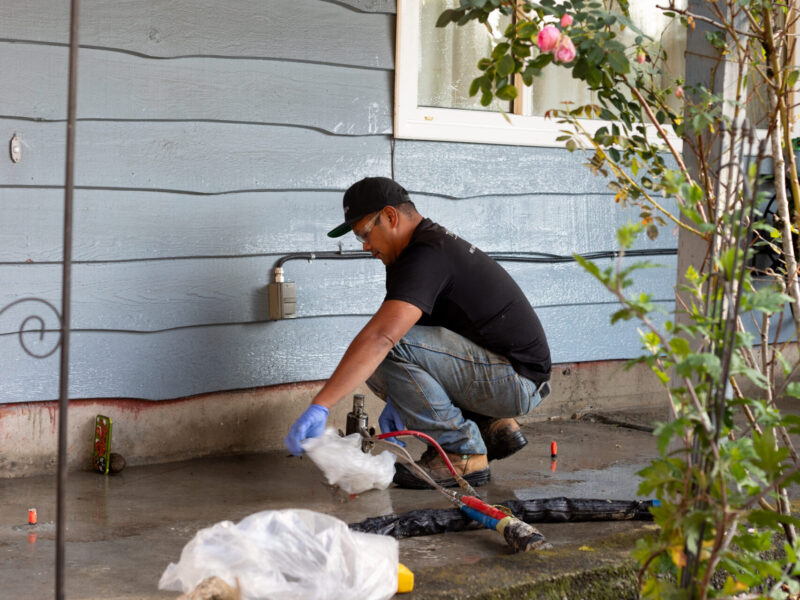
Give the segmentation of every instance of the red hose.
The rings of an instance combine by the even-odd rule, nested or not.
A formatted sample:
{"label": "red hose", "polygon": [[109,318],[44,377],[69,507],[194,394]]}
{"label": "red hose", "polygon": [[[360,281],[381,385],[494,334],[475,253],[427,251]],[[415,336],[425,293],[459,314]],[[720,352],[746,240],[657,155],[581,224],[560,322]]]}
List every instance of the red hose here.
{"label": "red hose", "polygon": [[422,432],[411,430],[401,430],[397,431],[383,433],[376,436],[377,439],[383,439],[391,437],[414,436],[423,439],[433,446],[437,450],[451,474],[455,476],[458,476],[455,469],[444,450],[441,447],[432,437]]}
{"label": "red hose", "polygon": [[479,499],[472,496],[463,495],[460,500],[466,505],[479,511],[495,519],[501,520],[509,515]]}
{"label": "red hose", "polygon": [[[429,442],[438,452],[452,475],[458,477],[454,467],[446,453],[436,441],[430,435],[414,430],[401,430],[397,431],[383,433],[375,436],[378,440],[393,437],[415,436]],[[497,520],[501,520],[509,516],[495,507],[488,504],[475,496],[462,495],[459,502],[462,506],[465,505]]]}

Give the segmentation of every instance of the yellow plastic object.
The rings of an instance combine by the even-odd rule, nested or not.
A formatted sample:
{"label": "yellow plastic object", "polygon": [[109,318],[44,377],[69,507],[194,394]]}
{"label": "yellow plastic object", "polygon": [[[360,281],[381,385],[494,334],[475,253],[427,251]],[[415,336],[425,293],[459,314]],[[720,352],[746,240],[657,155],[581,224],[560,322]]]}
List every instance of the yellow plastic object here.
{"label": "yellow plastic object", "polygon": [[414,579],[414,573],[401,563],[398,563],[398,580],[397,593],[407,593],[413,591]]}

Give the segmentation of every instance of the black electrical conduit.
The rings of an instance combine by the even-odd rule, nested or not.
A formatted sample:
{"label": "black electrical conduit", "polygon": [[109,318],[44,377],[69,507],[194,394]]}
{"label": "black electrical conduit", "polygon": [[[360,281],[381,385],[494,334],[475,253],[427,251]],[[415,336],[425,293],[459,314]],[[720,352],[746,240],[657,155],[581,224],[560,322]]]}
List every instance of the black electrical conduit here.
{"label": "black electrical conduit", "polygon": [[[498,261],[539,263],[546,264],[573,262],[577,261],[574,256],[535,252],[501,253],[494,253],[490,252],[486,254]],[[321,252],[301,252],[284,255],[275,262],[273,269],[282,268],[285,263],[291,260],[340,259],[363,259],[372,258],[371,253],[363,251],[323,251]],[[677,255],[677,248],[666,248],[664,249],[638,250],[630,250],[623,252],[626,257],[662,256]],[[580,255],[583,259],[592,260],[615,258],[623,254],[620,250],[594,252]]]}
{"label": "black electrical conduit", "polygon": [[[653,520],[650,507],[659,505],[657,500],[637,501],[556,497],[526,500],[509,500],[498,505],[510,510],[513,516],[527,523],[550,523],[635,520]],[[415,510],[400,514],[392,514],[369,518],[349,525],[350,530],[391,536],[398,539],[410,537],[478,529],[484,527],[471,519],[458,509],[427,509]]]}

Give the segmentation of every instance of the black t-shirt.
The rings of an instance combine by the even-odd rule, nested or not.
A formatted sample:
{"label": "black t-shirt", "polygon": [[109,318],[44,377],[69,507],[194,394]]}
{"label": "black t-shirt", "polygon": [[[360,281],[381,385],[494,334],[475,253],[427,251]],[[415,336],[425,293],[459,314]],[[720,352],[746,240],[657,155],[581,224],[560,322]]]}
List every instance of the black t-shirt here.
{"label": "black t-shirt", "polygon": [[549,379],[551,368],[550,352],[544,331],[536,314],[520,288],[507,272],[493,259],[452,232],[428,219],[423,219],[414,232],[408,245],[400,254],[395,262],[386,268],[386,300],[401,300],[417,306],[423,313],[418,325],[443,326],[487,349],[508,358],[517,372],[539,384]]}

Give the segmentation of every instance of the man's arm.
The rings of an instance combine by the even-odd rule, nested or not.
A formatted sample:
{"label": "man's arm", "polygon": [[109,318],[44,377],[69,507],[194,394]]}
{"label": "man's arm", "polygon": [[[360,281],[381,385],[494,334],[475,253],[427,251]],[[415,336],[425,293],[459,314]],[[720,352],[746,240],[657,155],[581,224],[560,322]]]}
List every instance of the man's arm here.
{"label": "man's arm", "polygon": [[412,304],[398,300],[386,300],[351,343],[333,374],[312,402],[330,408],[351,392],[361,383],[368,379],[390,351],[418,320],[422,315],[422,311]]}
{"label": "man's arm", "polygon": [[422,310],[407,302],[396,300],[390,300],[385,302],[351,343],[333,374],[307,409],[292,425],[285,441],[287,447],[293,455],[299,456],[303,453],[302,440],[322,435],[328,416],[328,408],[334,405],[373,373],[392,348],[418,320],[422,314]]}

